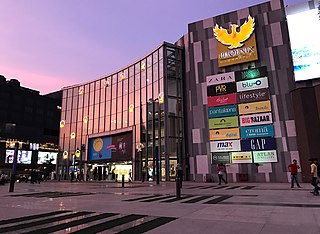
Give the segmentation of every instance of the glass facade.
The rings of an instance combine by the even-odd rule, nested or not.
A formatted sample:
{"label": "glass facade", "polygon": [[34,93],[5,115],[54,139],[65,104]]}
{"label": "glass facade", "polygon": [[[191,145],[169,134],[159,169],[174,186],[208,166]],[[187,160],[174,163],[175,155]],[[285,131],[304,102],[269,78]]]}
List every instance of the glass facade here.
{"label": "glass facade", "polygon": [[[64,88],[62,106],[61,119],[64,123],[60,130],[59,143],[62,153],[58,170],[66,179],[72,170],[86,174],[90,174],[90,170],[95,174],[106,174],[105,170],[110,171],[110,166],[119,163],[131,166],[133,179],[138,180],[142,179],[143,171],[147,170],[147,179],[168,181],[174,178],[176,165],[180,161],[184,160],[183,103],[182,84],[183,80],[182,65],[183,50],[176,46],[165,43],[158,48],[140,60],[116,73],[88,83]],[[129,160],[124,161],[115,157],[110,158],[92,161],[89,156],[88,142],[93,138],[111,136],[132,133],[132,144],[129,144],[132,149],[132,154]],[[93,164],[100,165],[100,169],[94,169]],[[97,178],[105,179],[109,176],[97,176]],[[81,151],[80,157],[74,153]],[[121,176],[120,169],[117,176]]]}

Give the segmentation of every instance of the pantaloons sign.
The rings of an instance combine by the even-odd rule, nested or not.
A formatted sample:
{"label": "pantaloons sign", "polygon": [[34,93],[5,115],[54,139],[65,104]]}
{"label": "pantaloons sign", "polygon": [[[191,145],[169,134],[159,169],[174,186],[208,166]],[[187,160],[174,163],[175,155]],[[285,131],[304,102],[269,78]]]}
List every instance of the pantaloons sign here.
{"label": "pantaloons sign", "polygon": [[247,20],[240,26],[240,29],[236,29],[239,27],[237,24],[231,24],[229,30],[222,27],[217,24],[215,26],[213,29],[215,38],[218,40],[217,46],[218,56],[218,66],[221,67],[252,61],[257,60],[258,56],[255,36],[254,29],[255,25],[254,18],[249,15]]}

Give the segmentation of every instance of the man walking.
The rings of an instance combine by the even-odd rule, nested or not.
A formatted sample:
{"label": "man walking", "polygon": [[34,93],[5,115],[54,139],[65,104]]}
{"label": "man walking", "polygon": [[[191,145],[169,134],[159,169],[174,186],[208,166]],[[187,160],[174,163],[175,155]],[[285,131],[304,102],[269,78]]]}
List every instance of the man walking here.
{"label": "man walking", "polygon": [[317,184],[318,184],[318,173],[317,169],[318,170],[317,166],[318,162],[318,159],[313,159],[313,161],[311,165],[310,165],[312,180],[311,184],[315,187],[314,188],[313,194],[316,196],[320,195],[319,194],[319,188]]}
{"label": "man walking", "polygon": [[297,160],[294,159],[292,165],[291,163],[288,167],[290,173],[291,171],[291,188],[294,188],[294,181],[296,182],[297,186],[297,187],[301,188],[301,186],[300,186],[297,178],[298,170],[299,168],[300,170],[300,166],[298,165],[297,164]]}

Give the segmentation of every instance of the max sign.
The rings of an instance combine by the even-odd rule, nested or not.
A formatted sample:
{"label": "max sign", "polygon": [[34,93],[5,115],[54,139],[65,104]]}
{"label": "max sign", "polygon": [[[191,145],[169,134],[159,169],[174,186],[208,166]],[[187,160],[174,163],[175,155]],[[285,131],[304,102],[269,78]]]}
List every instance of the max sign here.
{"label": "max sign", "polygon": [[276,148],[276,142],[275,138],[257,138],[255,139],[241,140],[241,150],[244,151],[253,151],[270,150],[275,150]]}

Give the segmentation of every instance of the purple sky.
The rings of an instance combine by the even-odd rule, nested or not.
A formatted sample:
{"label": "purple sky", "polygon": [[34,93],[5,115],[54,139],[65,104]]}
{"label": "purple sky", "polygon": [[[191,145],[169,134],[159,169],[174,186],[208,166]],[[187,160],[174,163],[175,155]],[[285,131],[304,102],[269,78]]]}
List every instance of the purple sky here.
{"label": "purple sky", "polygon": [[[22,86],[37,90],[44,94],[58,90],[63,87],[96,79],[114,72],[130,64],[148,53],[162,43],[162,41],[174,42],[187,32],[187,24],[193,22],[263,2],[264,0],[165,0],[158,1],[142,0],[60,0],[1,0],[0,7],[0,73],[8,79],[15,78],[19,80]],[[299,3],[306,2],[306,0],[285,0],[285,4],[290,6]]]}

